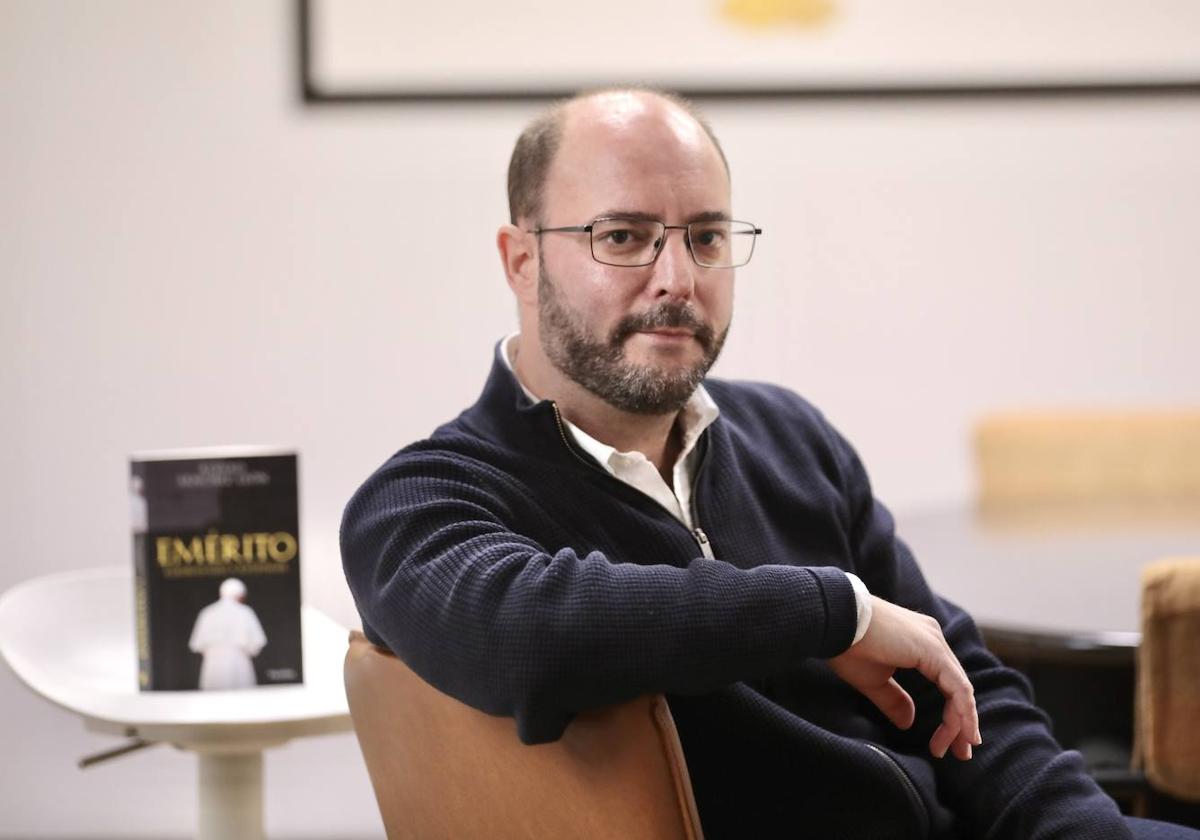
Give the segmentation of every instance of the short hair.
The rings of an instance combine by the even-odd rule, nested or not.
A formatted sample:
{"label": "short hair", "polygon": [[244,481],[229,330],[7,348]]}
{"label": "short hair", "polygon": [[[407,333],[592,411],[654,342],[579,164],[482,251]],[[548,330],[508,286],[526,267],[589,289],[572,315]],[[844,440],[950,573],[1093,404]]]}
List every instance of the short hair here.
{"label": "short hair", "polygon": [[601,95],[613,93],[647,93],[665,100],[679,107],[699,124],[716,149],[728,175],[729,165],[721,146],[708,122],[690,101],[674,93],[650,87],[625,86],[588,90],[558,101],[545,110],[526,126],[516,142],[510,160],[507,179],[510,220],[513,225],[521,218],[538,219],[544,208],[544,187],[550,167],[561,143],[567,108],[575,102]]}

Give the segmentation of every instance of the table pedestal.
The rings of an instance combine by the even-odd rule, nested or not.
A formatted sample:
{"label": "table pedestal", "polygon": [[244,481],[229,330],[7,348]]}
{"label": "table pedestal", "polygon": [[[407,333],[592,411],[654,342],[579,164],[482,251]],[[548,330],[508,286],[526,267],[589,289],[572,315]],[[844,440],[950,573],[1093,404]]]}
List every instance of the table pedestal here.
{"label": "table pedestal", "polygon": [[199,840],[264,840],[262,795],[263,755],[261,749],[244,752],[198,752],[199,770],[198,788],[199,800]]}

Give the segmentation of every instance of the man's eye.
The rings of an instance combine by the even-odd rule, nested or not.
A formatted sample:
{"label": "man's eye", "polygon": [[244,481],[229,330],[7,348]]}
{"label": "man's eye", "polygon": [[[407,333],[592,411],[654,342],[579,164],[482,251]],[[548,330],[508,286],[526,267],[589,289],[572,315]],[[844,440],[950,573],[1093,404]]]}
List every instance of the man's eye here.
{"label": "man's eye", "polygon": [[603,233],[601,239],[604,245],[612,247],[636,246],[644,242],[647,238],[644,232],[629,228],[616,228]]}
{"label": "man's eye", "polygon": [[613,252],[625,253],[645,247],[653,237],[653,227],[626,220],[607,220],[602,224],[598,224],[593,230],[593,242]]}

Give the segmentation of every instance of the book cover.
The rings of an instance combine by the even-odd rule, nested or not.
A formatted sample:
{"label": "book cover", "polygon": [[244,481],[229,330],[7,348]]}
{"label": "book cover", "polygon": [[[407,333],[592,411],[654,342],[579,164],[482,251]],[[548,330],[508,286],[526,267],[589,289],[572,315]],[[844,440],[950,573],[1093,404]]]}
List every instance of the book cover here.
{"label": "book cover", "polygon": [[141,690],[223,690],[303,682],[300,605],[300,559],[297,456],[293,452],[246,448],[194,450],[136,454],[131,457],[130,494],[135,581],[135,618]]}

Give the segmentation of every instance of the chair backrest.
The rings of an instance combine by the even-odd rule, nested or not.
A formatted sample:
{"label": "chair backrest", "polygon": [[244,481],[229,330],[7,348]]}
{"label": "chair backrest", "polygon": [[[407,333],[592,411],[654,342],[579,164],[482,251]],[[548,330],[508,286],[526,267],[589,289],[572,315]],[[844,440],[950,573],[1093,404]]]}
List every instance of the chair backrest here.
{"label": "chair backrest", "polygon": [[1135,743],[1135,762],[1142,767],[1154,787],[1172,796],[1200,803],[1200,731],[1195,724],[1200,718],[1200,557],[1163,560],[1146,567],[1142,576],[1142,642],[1138,653]]}
{"label": "chair backrest", "polygon": [[346,692],[357,737],[369,772],[389,840],[487,837],[491,839],[556,840],[567,837],[635,840],[702,840],[702,832],[681,747],[665,698],[660,695],[645,696],[615,707],[579,714],[557,742],[530,746],[520,743],[513,718],[490,716],[447,696],[424,681],[396,657],[353,630],[344,666]]}
{"label": "chair backrest", "polygon": [[1083,505],[1106,505],[1163,510],[1173,509],[1200,510],[1200,409],[1168,411],[1116,411],[1012,412],[985,417],[976,425],[974,439],[980,506],[984,512],[1002,512],[1020,508]]}

